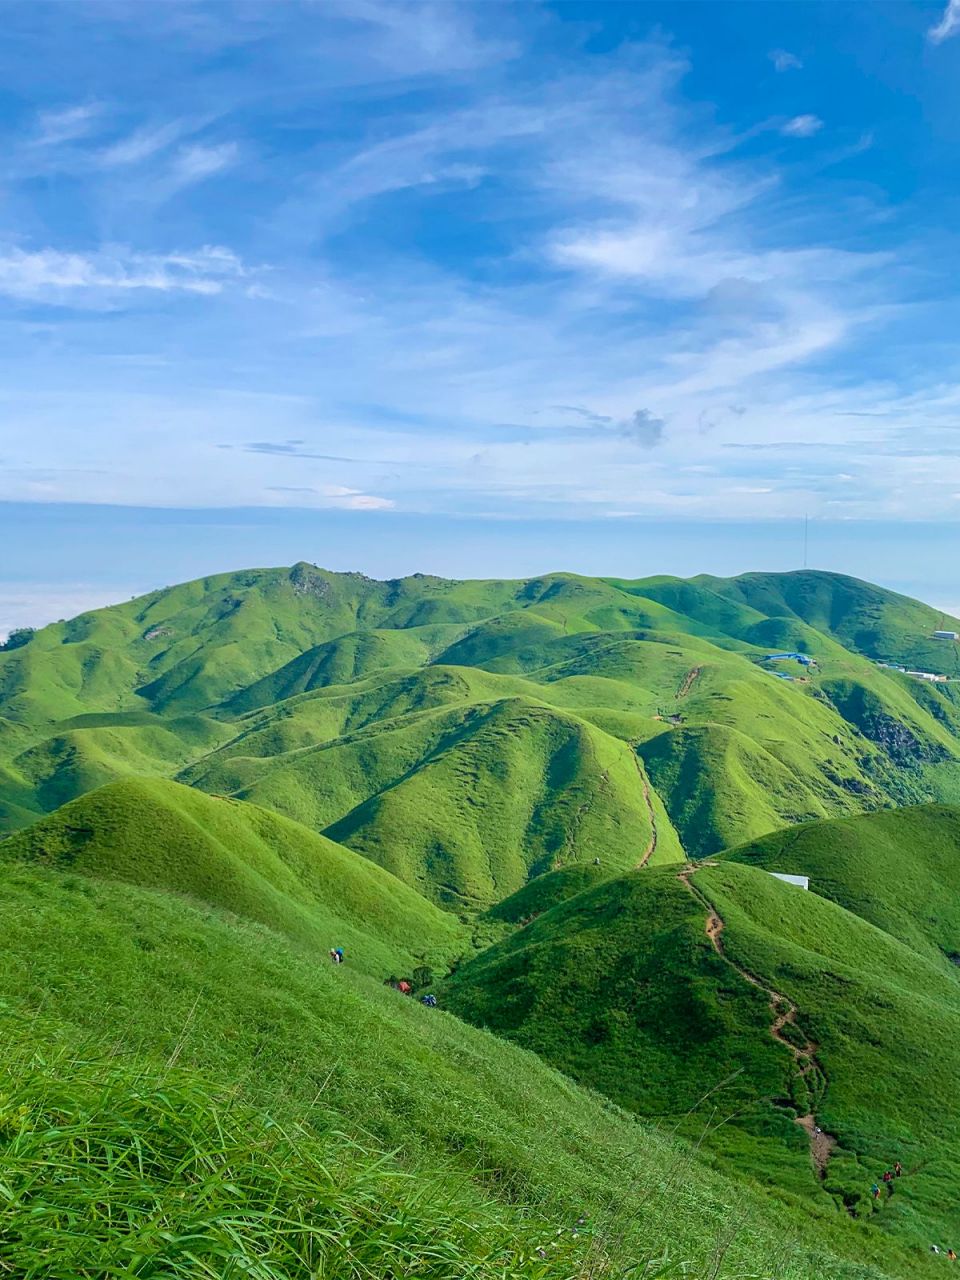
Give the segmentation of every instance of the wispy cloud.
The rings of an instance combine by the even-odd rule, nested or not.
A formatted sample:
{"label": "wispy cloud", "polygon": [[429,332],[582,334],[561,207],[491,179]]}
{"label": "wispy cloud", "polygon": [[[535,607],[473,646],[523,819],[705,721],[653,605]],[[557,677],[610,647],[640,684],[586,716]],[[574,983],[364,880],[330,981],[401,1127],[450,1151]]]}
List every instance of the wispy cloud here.
{"label": "wispy cloud", "polygon": [[486,33],[480,34],[477,18],[483,11],[467,5],[438,4],[416,0],[329,0],[325,7],[328,14],[337,14],[351,23],[366,25],[373,38],[364,42],[367,55],[387,69],[409,75],[458,72],[509,59],[517,53],[518,45],[503,34],[509,22],[506,10],[501,11]]}
{"label": "wispy cloud", "polygon": [[780,131],[784,136],[798,138],[809,138],[820,132],[823,127],[823,121],[814,114],[802,114],[787,120],[781,127]]}
{"label": "wispy cloud", "polygon": [[50,147],[75,140],[90,134],[96,126],[102,112],[101,106],[96,103],[87,103],[64,108],[40,112],[37,118],[36,132],[30,141],[35,145]]}
{"label": "wispy cloud", "polygon": [[220,293],[225,285],[244,274],[243,264],[231,251],[217,246],[208,246],[191,253],[146,254],[119,247],[94,254],[74,253],[50,249],[31,251],[14,248],[0,254],[0,293],[24,299],[67,303],[74,294],[104,294],[131,291],[181,292],[210,295]]}
{"label": "wispy cloud", "polygon": [[304,459],[339,462],[361,461],[360,459],[338,454],[319,453],[304,447],[304,441],[276,442],[255,441],[235,446],[223,444],[223,448],[238,448],[247,452],[281,458]]}
{"label": "wispy cloud", "polygon": [[[812,114],[785,121],[739,96],[734,113],[691,100],[688,62],[670,42],[610,43],[602,53],[558,40],[542,53],[556,9],[539,10],[525,49],[519,10],[485,6],[328,0],[301,22],[297,6],[242,6],[234,23],[212,5],[168,8],[145,20],[163,26],[151,83],[170,86],[144,106],[109,96],[108,125],[44,150],[21,143],[24,164],[12,174],[8,248],[0,248],[0,332],[14,372],[3,411],[18,439],[0,469],[0,497],[219,506],[256,505],[563,515],[652,512],[739,516],[816,509],[816,494],[856,511],[905,503],[912,484],[960,491],[960,467],[896,434],[911,423],[960,421],[960,405],[930,391],[955,359],[946,341],[928,355],[940,368],[914,400],[904,394],[923,362],[901,311],[920,252],[908,244],[892,201],[883,205],[859,185],[855,206],[839,167],[857,148],[829,154],[795,143],[824,127]],[[884,479],[884,458],[914,450]],[[57,99],[82,100],[83,89],[57,86]],[[69,182],[35,182],[58,164]],[[60,307],[52,316],[8,300]],[[229,245],[171,253],[171,245]],[[781,49],[780,71],[800,61]]]}
{"label": "wispy cloud", "polygon": [[123,167],[142,163],[168,147],[183,133],[183,124],[177,120],[161,125],[145,126],[114,142],[99,152],[98,159],[100,164],[106,168]]}
{"label": "wispy cloud", "polygon": [[783,72],[802,69],[803,65],[802,61],[797,56],[790,52],[782,49],[775,49],[770,52],[769,56],[775,68],[779,72]]}
{"label": "wispy cloud", "polygon": [[928,39],[933,43],[938,44],[952,37],[960,32],[960,0],[949,0],[939,22],[929,29],[927,33]]}
{"label": "wispy cloud", "polygon": [[228,142],[215,145],[196,144],[181,148],[175,157],[171,170],[171,181],[174,186],[180,188],[204,180],[229,168],[236,163],[239,153],[239,148],[236,143]]}
{"label": "wispy cloud", "polygon": [[392,510],[396,505],[394,501],[386,498],[367,494],[359,494],[346,499],[343,505],[352,510]]}

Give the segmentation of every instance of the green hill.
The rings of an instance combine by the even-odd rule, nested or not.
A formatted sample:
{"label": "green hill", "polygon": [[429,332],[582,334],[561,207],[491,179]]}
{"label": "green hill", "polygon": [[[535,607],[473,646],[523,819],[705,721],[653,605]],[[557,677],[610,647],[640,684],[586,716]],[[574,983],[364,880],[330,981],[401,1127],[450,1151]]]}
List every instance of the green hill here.
{"label": "green hill", "polygon": [[960,966],[960,808],[930,805],[886,811],[849,819],[802,825],[772,834],[722,854],[723,859],[755,865],[769,870],[808,876],[814,893],[837,903],[929,958],[946,966]]}
{"label": "green hill", "polygon": [[[932,1274],[928,1243],[960,1240],[956,1179],[960,923],[956,850],[960,788],[960,684],[924,682],[881,662],[955,674],[958,647],[931,639],[940,614],[879,587],[824,573],[627,581],[554,573],[523,581],[454,582],[420,575],[384,583],[301,564],[204,578],[46,628],[0,655],[0,831],[0,966],[6,1093],[29,1099],[13,1113],[0,1101],[0,1186],[15,1185],[58,1114],[92,1125],[91,1095],[121,1099],[133,1078],[144,1081],[145,1110],[111,1104],[107,1128],[69,1148],[48,1212],[67,1214],[64,1188],[92,1187],[105,1168],[81,1153],[114,1150],[117,1132],[165,1148],[159,1098],[175,1066],[184,1107],[197,1098],[195,1153],[211,1142],[219,1195],[230,1196],[221,1139],[282,1130],[300,1135],[310,1169],[351,1150],[364,1177],[385,1178],[358,1212],[376,1237],[375,1266],[324,1260],[328,1274],[414,1280],[386,1250],[397,1220],[416,1211],[389,1189],[414,1172],[425,1199],[453,1195],[443,1231],[414,1231],[415,1251],[452,1250],[434,1277],[654,1277],[890,1280]],[[252,1204],[270,1196],[299,1214],[313,1193],[278,1164],[263,1183],[243,1164]],[[398,996],[383,980],[433,968],[442,1005],[496,1035]],[[167,1235],[185,1230],[164,1156],[135,1193],[160,1205]],[[869,1185],[897,1157],[909,1174],[876,1203]],[[788,888],[765,870],[808,873],[814,893]],[[18,1203],[18,1248],[31,1248],[29,1196]],[[221,1239],[221,1218],[203,1223],[205,1249]],[[22,1157],[7,1138],[28,1114]],[[348,965],[330,966],[330,946],[344,946]],[[559,1228],[564,1250],[538,1250]],[[461,1216],[477,1198],[479,1227]],[[120,1198],[102,1223],[124,1218]]]}
{"label": "green hill", "polygon": [[[525,581],[457,582],[422,576],[383,582],[299,564],[290,569],[251,570],[199,580],[42,629],[0,661],[0,822],[8,831],[116,777],[173,777],[206,790],[253,800],[322,832],[330,830],[449,905],[487,904],[521,886],[524,877],[609,842],[611,858],[626,868],[654,815],[660,834],[658,857],[711,853],[780,825],[907,803],[960,800],[960,698],[953,685],[932,685],[877,666],[875,660],[923,662],[935,670],[954,670],[958,647],[928,638],[940,617],[924,605],[854,580],[824,573],[627,581],[554,574]],[[618,742],[639,753],[651,804],[638,804]],[[426,805],[436,816],[435,831],[417,832],[408,815]],[[496,811],[501,763],[517,812]],[[768,658],[780,651],[810,654],[817,667]],[[546,811],[555,811],[562,833],[545,829]],[[499,761],[498,733],[514,745]],[[583,827],[568,818],[585,804]]]}
{"label": "green hill", "polygon": [[443,963],[468,946],[468,934],[457,922],[370,862],[285,818],[252,805],[212,797],[169,781],[133,779],[111,784],[78,799],[0,845],[0,857],[170,892],[264,925],[294,941],[310,946],[321,961],[330,947],[343,946],[354,966],[381,977],[425,963]]}
{"label": "green hill", "polygon": [[[668,1120],[701,1139],[722,1163],[876,1220],[880,1229],[916,1243],[960,1233],[960,1213],[951,1189],[960,1170],[955,1155],[960,1134],[960,1101],[953,1084],[960,1067],[960,975],[939,956],[930,957],[831,901],[784,884],[756,868],[722,862],[684,872],[667,867],[606,881],[556,906],[460,968],[443,988],[444,1003],[472,1021],[503,1034],[641,1115]],[[868,1187],[898,1158],[911,1172],[890,1198],[872,1202]],[[815,1124],[827,1135],[810,1143]],[[815,843],[817,824],[802,829]],[[910,862],[910,851],[900,845],[901,862]],[[911,871],[919,882],[923,863]]]}

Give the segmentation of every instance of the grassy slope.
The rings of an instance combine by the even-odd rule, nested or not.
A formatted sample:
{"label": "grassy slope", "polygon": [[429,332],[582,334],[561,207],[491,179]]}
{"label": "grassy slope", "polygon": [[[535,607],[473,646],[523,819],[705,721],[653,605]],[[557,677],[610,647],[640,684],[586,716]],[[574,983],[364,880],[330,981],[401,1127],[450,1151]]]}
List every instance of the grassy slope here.
{"label": "grassy slope", "polygon": [[[182,775],[184,781],[270,806],[361,851],[418,888],[457,908],[487,905],[520,887],[529,875],[566,862],[603,855],[612,866],[635,866],[651,843],[651,805],[659,828],[655,860],[677,859],[681,850],[657,797],[645,798],[641,763],[628,745],[581,719],[524,698],[503,696],[495,702],[477,701],[492,680],[463,680],[446,668],[422,678],[391,681],[392,700],[383,689],[366,689],[359,699],[322,697],[298,702],[280,723],[255,728]],[[321,720],[360,726],[315,746],[310,744]],[[388,712],[385,719],[374,719],[372,707]],[[411,705],[431,706],[437,710],[407,711]]]}
{"label": "grassy slope", "polygon": [[727,599],[740,602],[769,616],[796,618],[833,637],[846,647],[879,659],[898,662],[911,667],[954,675],[960,674],[960,648],[955,643],[934,641],[930,636],[935,629],[960,630],[960,622],[920,602],[844,575],[806,571],[784,574],[750,573],[728,580],[705,578],[696,579]]}
{"label": "grassy slope", "polygon": [[268,926],[292,940],[311,946],[321,958],[331,946],[343,945],[354,966],[382,978],[426,960],[437,964],[458,954],[470,942],[466,930],[388,874],[352,853],[276,814],[240,802],[213,798],[170,781],[137,779],[116,782],[75,801],[0,845],[3,857],[173,892]]}
{"label": "grassy slope", "polygon": [[[28,644],[0,657],[0,823],[9,830],[115,776],[176,776],[203,789],[254,800],[321,831],[328,828],[449,903],[486,903],[518,887],[527,873],[608,844],[611,857],[626,867],[650,820],[617,742],[640,748],[661,835],[656,858],[710,852],[793,821],[854,813],[888,804],[960,799],[960,699],[953,689],[933,689],[880,669],[840,644],[901,657],[934,616],[925,606],[837,575],[748,575],[742,579],[610,581],[555,574],[527,581],[455,582],[417,576],[388,583],[300,565],[292,569],[254,570],[199,580],[41,630]],[[761,661],[765,652],[789,643],[816,654],[821,667],[806,684],[777,680]],[[412,810],[436,814],[432,832],[410,821]],[[516,749],[500,754],[504,723]],[[550,807],[566,829],[548,831]]]}
{"label": "grassy slope", "polygon": [[960,810],[952,807],[929,805],[880,812],[848,819],[802,825],[772,834],[726,852],[722,858],[788,873],[809,875],[813,892],[838,903],[943,966],[960,961]]}
{"label": "grassy slope", "polygon": [[[725,953],[770,988],[786,994],[797,1006],[798,1044],[807,1036],[818,1043],[817,1060],[827,1076],[823,1097],[817,1073],[809,1078],[813,1092],[798,1080],[790,1051],[771,1037],[768,998],[714,950],[705,932],[706,910],[669,868],[608,881],[571,898],[459,969],[444,992],[452,1007],[480,1025],[494,1028],[643,1115],[697,1111],[683,1126],[700,1125],[705,1110],[726,1121],[706,1138],[724,1160],[803,1194],[831,1194],[858,1212],[874,1213],[866,1188],[896,1157],[924,1171],[903,1184],[879,1217],[883,1227],[916,1243],[960,1232],[960,1213],[948,1189],[957,1172],[953,1154],[960,1136],[960,1102],[953,1084],[960,1069],[960,1047],[953,1032],[960,1023],[960,978],[952,966],[928,959],[840,906],[785,885],[753,868],[724,864],[697,871],[695,882],[722,914]],[[813,1175],[805,1137],[792,1118],[812,1106],[821,1125],[840,1140],[822,1191]],[[742,1073],[698,1107],[698,1099],[738,1070]]]}
{"label": "grassy slope", "polygon": [[960,1212],[954,1192],[960,1169],[956,1154],[960,1140],[960,1098],[955,1087],[960,1070],[960,977],[829,901],[785,885],[749,867],[730,863],[704,869],[695,877],[726,922],[727,954],[752,972],[758,972],[799,1006],[801,1027],[816,1043],[827,1086],[817,1119],[839,1139],[840,1150],[828,1173],[827,1187],[850,1200],[897,1157],[911,1173],[879,1215],[881,1227],[921,1243],[941,1232],[951,1240],[960,1235]]}
{"label": "grassy slope", "polygon": [[33,1045],[21,1043],[24,1026],[3,1018],[7,1052],[1,1062],[0,1177],[4,1195],[3,1269],[26,1280],[99,1280],[119,1276],[164,1276],[166,1280],[232,1280],[239,1276],[276,1280],[328,1276],[343,1280],[400,1280],[429,1274],[431,1280],[504,1280],[565,1280],[589,1247],[597,1264],[608,1256],[580,1231],[556,1229],[543,1216],[482,1194],[453,1170],[426,1164],[405,1169],[381,1153],[346,1139],[314,1112],[311,1125],[279,1125],[274,1117],[194,1072],[58,1042],[56,1027],[31,1025]]}
{"label": "grassy slope", "polygon": [[[932,1274],[925,1259],[876,1242],[871,1233],[826,1210],[783,1203],[706,1170],[672,1143],[556,1074],[534,1057],[438,1012],[407,1001],[346,966],[338,971],[262,927],[157,891],[2,859],[0,950],[7,1052],[25,1037],[44,1045],[52,1023],[57,1039],[73,1043],[104,1035],[113,1046],[133,1045],[146,1060],[162,1063],[172,1058],[217,1080],[237,1082],[248,1102],[289,1123],[335,1128],[404,1153],[407,1160],[439,1177],[451,1164],[485,1183],[486,1192],[562,1225],[586,1210],[602,1235],[620,1239],[622,1266],[667,1249],[673,1262],[689,1262],[688,1277],[775,1274],[783,1280],[866,1280]],[[712,1262],[726,1237],[733,1237],[717,1270]]]}

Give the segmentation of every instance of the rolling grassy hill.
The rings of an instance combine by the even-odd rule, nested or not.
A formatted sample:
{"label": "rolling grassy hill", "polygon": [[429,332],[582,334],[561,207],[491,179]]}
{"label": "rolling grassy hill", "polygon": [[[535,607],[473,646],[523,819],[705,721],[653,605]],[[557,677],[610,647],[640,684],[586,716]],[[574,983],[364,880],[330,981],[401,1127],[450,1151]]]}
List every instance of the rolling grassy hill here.
{"label": "rolling grassy hill", "polygon": [[[855,580],[816,572],[720,579],[618,581],[554,574],[526,581],[456,582],[421,576],[384,583],[300,564],[290,569],[254,570],[198,580],[47,628],[0,656],[0,825],[9,831],[116,777],[173,777],[201,789],[252,800],[349,844],[457,910],[486,906],[520,887],[531,871],[593,856],[602,841],[614,863],[626,869],[659,829],[654,861],[709,854],[782,825],[900,804],[960,800],[960,700],[953,685],[932,686],[876,665],[877,658],[954,671],[958,646],[928,638],[942,618],[925,606]],[[784,648],[814,656],[817,667],[765,659]],[[434,830],[413,831],[409,813],[435,814]]]}
{"label": "rolling grassy hill", "polygon": [[819,896],[830,899],[903,942],[943,968],[960,966],[960,811],[956,807],[929,805],[886,811],[857,818],[797,826],[725,852],[722,859],[810,877],[812,887]]}
{"label": "rolling grassy hill", "polygon": [[[795,1194],[831,1199],[850,1213],[875,1217],[878,1228],[920,1244],[944,1232],[960,1236],[960,1210],[954,1194],[960,1126],[960,1099],[954,1085],[960,1066],[960,973],[933,948],[940,926],[927,924],[919,896],[905,904],[890,933],[838,903],[784,884],[753,866],[723,860],[695,869],[662,868],[602,881],[555,905],[460,968],[443,987],[444,1003],[470,1020],[508,1037],[643,1116],[667,1119],[701,1138],[723,1164],[768,1177]],[[853,859],[849,875],[831,856],[836,829],[863,826],[861,849],[870,845],[869,828],[897,815],[877,815],[840,823],[812,824],[732,855],[784,869],[782,853],[801,832],[812,856],[795,855],[789,869],[809,871],[819,864],[853,902],[860,868]],[[930,862],[943,866],[959,816],[955,811],[921,809],[913,837],[923,843],[932,825],[941,835],[938,854],[913,858],[911,841],[897,844],[901,879],[921,892]],[[898,1158],[911,1172],[888,1201],[872,1202],[868,1188]],[[820,1179],[812,1165],[809,1133],[816,1124],[827,1133]],[[943,888],[954,909],[958,894],[941,879],[927,889],[927,903]]]}
{"label": "rolling grassy hill", "polygon": [[[334,969],[310,943],[184,894],[116,878],[110,860],[91,859],[82,874],[59,858],[38,860],[34,843],[11,839],[0,845],[0,953],[4,1109],[0,1114],[0,1181],[15,1190],[5,1212],[6,1257],[33,1258],[36,1276],[108,1276],[103,1259],[142,1259],[141,1270],[167,1258],[169,1274],[195,1275],[196,1250],[220,1259],[209,1274],[233,1274],[221,1259],[252,1256],[264,1275],[300,1280],[305,1274],[302,1235],[274,1229],[266,1205],[286,1206],[299,1231],[318,1230],[310,1257],[327,1259],[325,1274],[374,1278],[533,1277],[560,1280],[582,1275],[724,1277],[775,1274],[783,1280],[878,1280],[938,1274],[926,1257],[789,1190],[772,1199],[761,1185],[710,1170],[682,1140],[638,1121],[512,1045],[400,996],[348,964]],[[125,1158],[132,1145],[152,1155],[138,1166]],[[302,1249],[281,1260],[281,1243]],[[62,1227],[43,1247],[43,1229]]]}
{"label": "rolling grassy hill", "polygon": [[320,956],[333,946],[343,946],[355,967],[378,976],[411,970],[418,964],[444,964],[469,946],[469,934],[458,922],[364,858],[274,813],[247,804],[211,797],[179,784],[163,780],[131,779],[110,784],[76,800],[0,845],[6,858],[171,892],[267,926],[292,940],[310,944]]}

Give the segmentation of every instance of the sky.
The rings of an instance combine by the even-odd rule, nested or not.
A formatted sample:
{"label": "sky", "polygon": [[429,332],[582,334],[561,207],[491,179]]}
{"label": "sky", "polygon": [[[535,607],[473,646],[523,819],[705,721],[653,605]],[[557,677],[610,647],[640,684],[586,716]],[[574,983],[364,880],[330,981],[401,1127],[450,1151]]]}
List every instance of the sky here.
{"label": "sky", "polygon": [[205,572],[302,559],[384,575],[421,570],[468,576],[559,570],[627,574],[799,567],[804,517],[810,518],[809,563],[870,577],[960,608],[960,163],[960,0],[631,3],[422,3],[417,0],[23,3],[0,5],[0,632]]}

